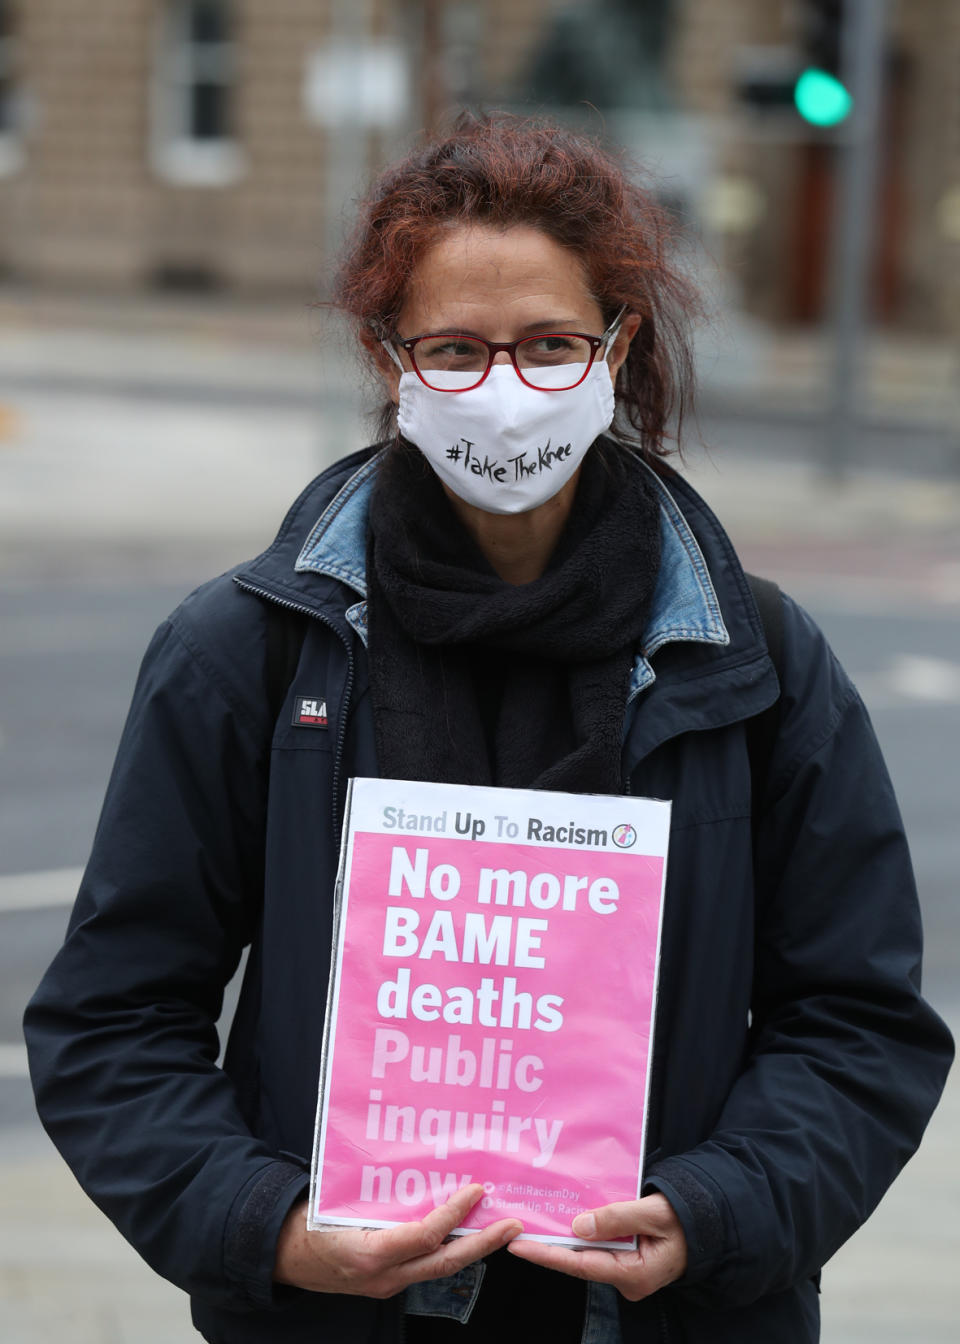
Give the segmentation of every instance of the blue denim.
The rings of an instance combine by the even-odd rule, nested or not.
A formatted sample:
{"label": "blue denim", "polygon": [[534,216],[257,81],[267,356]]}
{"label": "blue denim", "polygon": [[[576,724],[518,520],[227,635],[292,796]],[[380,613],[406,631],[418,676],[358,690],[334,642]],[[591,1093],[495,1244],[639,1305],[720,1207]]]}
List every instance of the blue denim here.
{"label": "blue denim", "polygon": [[[639,693],[653,684],[656,674],[650,660],[663,645],[679,641],[726,645],[730,642],[710,575],[698,543],[667,487],[652,471],[649,475],[660,496],[661,560],[642,649],[631,673],[625,734]],[[347,609],[346,618],[366,647],[368,637],[365,563],[369,503],[382,453],[368,460],[339,491],[314,526],[296,562],[297,571],[311,571],[338,579],[353,588],[362,599]],[[415,1285],[406,1290],[405,1309],[410,1314],[440,1316],[466,1323],[478,1298],[485,1271],[482,1263],[467,1267],[456,1275]],[[616,1291],[607,1284],[588,1283],[587,1308],[581,1344],[622,1344]]]}
{"label": "blue denim", "polygon": [[[628,704],[656,679],[649,659],[667,643],[681,641],[728,645],[729,639],[712,581],[699,546],[667,487],[652,471],[650,477],[660,495],[661,561],[643,646],[632,673]],[[296,562],[296,571],[311,571],[338,579],[354,589],[362,600],[347,609],[346,618],[366,646],[367,634],[366,574],[365,569],[367,526],[370,498],[382,454],[369,459],[342,487],[313,527]]]}

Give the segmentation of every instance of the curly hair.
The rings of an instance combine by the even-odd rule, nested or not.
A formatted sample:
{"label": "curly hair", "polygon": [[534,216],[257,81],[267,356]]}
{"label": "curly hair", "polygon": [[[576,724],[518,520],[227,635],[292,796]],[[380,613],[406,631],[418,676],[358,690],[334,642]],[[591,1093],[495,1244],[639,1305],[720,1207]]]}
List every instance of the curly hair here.
{"label": "curly hair", "polygon": [[[431,139],[379,175],[361,206],[359,221],[341,263],[333,295],[335,305],[353,318],[363,349],[379,366],[380,340],[394,332],[410,274],[441,231],[464,223],[534,226],[571,251],[583,265],[592,293],[609,323],[623,305],[643,319],[617,379],[615,432],[620,440],[639,448],[648,462],[667,456],[669,440],[677,441],[692,396],[693,376],[689,326],[700,310],[697,292],[680,270],[673,255],[674,222],[652,193],[631,180],[619,162],[591,138],[552,123],[505,114],[463,113],[446,136]],[[392,425],[393,404],[385,407],[381,428]]]}

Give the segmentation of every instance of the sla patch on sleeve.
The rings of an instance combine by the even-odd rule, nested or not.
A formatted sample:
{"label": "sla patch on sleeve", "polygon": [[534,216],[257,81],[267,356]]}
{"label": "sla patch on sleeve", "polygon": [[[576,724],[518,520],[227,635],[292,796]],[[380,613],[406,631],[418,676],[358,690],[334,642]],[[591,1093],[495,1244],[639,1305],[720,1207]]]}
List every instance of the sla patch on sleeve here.
{"label": "sla patch on sleeve", "polygon": [[297,697],[294,702],[293,726],[328,728],[327,704],[325,697],[309,696]]}

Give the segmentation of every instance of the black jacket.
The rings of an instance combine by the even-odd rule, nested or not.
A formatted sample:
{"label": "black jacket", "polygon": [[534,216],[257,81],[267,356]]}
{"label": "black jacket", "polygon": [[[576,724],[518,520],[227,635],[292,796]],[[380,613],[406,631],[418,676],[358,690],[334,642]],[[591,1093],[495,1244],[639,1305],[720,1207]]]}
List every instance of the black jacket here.
{"label": "black jacket", "polygon": [[[361,453],[318,477],[294,504],[273,546],[254,562],[195,591],[157,632],[143,664],[90,860],[65,943],[27,1010],[26,1027],[40,1116],[83,1186],[153,1267],[192,1294],[196,1324],[212,1342],[395,1339],[400,1304],[274,1288],[270,1280],[276,1237],[286,1212],[305,1191],[315,1109],[340,821],[347,778],[377,774],[363,643],[356,633],[358,592],[336,574],[294,570],[305,539],[328,503],[349,499]],[[709,572],[729,642],[690,642],[681,628],[649,656],[655,676],[632,704],[624,750],[625,783],[632,793],[674,799],[648,1145],[648,1186],[666,1193],[683,1221],[690,1255],[686,1278],[650,1300],[621,1306],[625,1339],[662,1338],[697,1344],[798,1344],[818,1338],[817,1271],[869,1214],[918,1141],[941,1090],[953,1049],[946,1028],[919,996],[920,922],[901,821],[867,716],[856,693],[808,616],[785,598],[780,723],[762,798],[752,799],[748,723],[778,695],[751,591],[724,532],[692,490],[668,472],[665,478],[693,533],[691,573]],[[224,988],[249,944],[249,963],[222,1070],[215,1026]],[[326,700],[327,728],[293,723],[300,697]]]}

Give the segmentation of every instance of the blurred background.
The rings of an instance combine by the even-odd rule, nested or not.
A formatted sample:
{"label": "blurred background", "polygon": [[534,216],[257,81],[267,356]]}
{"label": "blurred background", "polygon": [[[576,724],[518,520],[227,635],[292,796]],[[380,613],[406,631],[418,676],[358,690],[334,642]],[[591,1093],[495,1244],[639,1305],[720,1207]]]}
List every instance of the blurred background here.
{"label": "blurred background", "polygon": [[[699,419],[689,429],[684,470],[720,512],[749,568],[779,580],[820,620],[871,708],[912,837],[928,936],[926,990],[956,1030],[960,1025],[957,803],[960,781],[960,11],[957,0],[76,0],[0,0],[0,1317],[5,1344],[69,1337],[80,1344],[177,1343],[194,1338],[179,1293],[153,1277],[77,1189],[34,1118],[18,1024],[23,1005],[62,936],[142,650],[154,626],[192,586],[268,544],[288,504],[316,471],[369,440],[376,395],[353,356],[349,335],[323,303],[355,200],[376,168],[466,106],[543,113],[573,123],[626,151],[678,219],[683,263],[699,278],[711,316],[697,336]],[[960,1088],[952,1083],[924,1144],[877,1213],[824,1272],[824,1344],[954,1341],[959,1327]]]}

